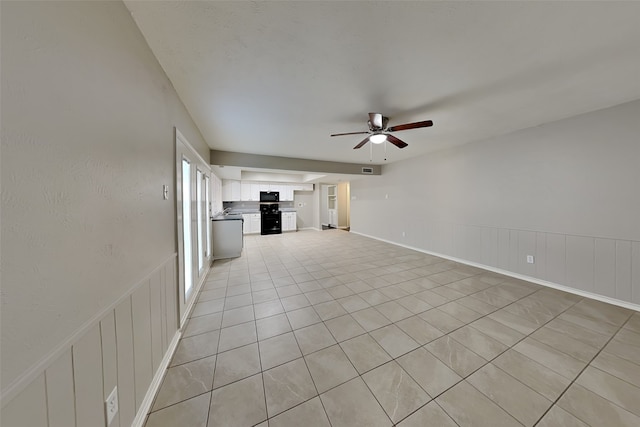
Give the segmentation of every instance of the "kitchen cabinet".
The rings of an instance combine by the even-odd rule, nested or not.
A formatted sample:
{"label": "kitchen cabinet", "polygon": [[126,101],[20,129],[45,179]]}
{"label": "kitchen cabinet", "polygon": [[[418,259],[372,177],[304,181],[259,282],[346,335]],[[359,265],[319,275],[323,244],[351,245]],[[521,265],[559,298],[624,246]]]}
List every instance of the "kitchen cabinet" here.
{"label": "kitchen cabinet", "polygon": [[281,201],[293,201],[294,199],[294,189],[293,185],[285,184],[284,183],[281,187],[280,198]]}
{"label": "kitchen cabinet", "polygon": [[250,182],[242,181],[241,184],[241,201],[259,201],[260,189],[259,184]]}
{"label": "kitchen cabinet", "polygon": [[254,214],[243,214],[244,223],[243,226],[243,234],[259,234],[261,231],[261,213],[256,213]]}
{"label": "kitchen cabinet", "polygon": [[279,192],[280,201],[294,201],[294,191],[313,191],[313,184],[299,184],[277,183],[258,182],[231,180],[222,180],[222,201],[260,201],[260,191],[269,192]]}
{"label": "kitchen cabinet", "polygon": [[271,192],[278,192],[280,197],[280,201],[284,201],[282,191],[282,185],[280,184],[274,183],[270,183],[269,187]]}
{"label": "kitchen cabinet", "polygon": [[222,185],[222,189],[223,201],[241,201],[241,185],[240,181],[236,180],[223,180]]}
{"label": "kitchen cabinet", "polygon": [[211,198],[212,202],[212,206],[211,213],[215,214],[222,211],[223,209],[222,181],[221,179],[214,174],[212,174],[212,184],[211,189],[212,193]]}
{"label": "kitchen cabinet", "polygon": [[250,221],[251,221],[251,225],[250,229],[252,233],[255,233],[260,234],[261,232],[261,214],[252,214]]}
{"label": "kitchen cabinet", "polygon": [[296,231],[297,229],[296,220],[297,222],[297,216],[296,212],[282,212],[282,230],[283,232],[288,231]]}

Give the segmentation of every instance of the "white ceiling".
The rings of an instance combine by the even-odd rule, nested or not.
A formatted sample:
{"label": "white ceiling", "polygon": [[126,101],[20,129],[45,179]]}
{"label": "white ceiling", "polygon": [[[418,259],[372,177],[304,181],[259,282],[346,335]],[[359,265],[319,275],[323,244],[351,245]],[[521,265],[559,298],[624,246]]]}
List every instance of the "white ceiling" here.
{"label": "white ceiling", "polygon": [[[352,149],[364,136],[359,135],[330,138],[331,133],[367,130],[367,112],[379,112],[390,117],[390,125],[432,119],[434,127],[395,133],[410,145],[402,150],[389,146],[388,161],[395,161],[449,146],[463,144],[626,102],[640,98],[640,2],[360,2],[128,1],[124,1],[210,147],[218,150],[356,163],[369,162],[369,148]],[[375,146],[374,163],[383,163],[381,146]]]}

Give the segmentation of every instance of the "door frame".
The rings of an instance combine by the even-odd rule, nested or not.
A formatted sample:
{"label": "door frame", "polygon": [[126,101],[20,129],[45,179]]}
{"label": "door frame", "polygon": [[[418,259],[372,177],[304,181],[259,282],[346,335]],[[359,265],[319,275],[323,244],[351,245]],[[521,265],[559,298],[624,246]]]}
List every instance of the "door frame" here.
{"label": "door frame", "polygon": [[[206,239],[204,235],[198,235],[198,222],[202,220],[197,216],[199,199],[203,194],[197,195],[198,186],[196,182],[198,169],[203,175],[211,176],[210,166],[189,143],[180,131],[175,127],[175,175],[176,239],[176,250],[178,254],[177,283],[177,308],[178,328],[181,329],[185,324],[189,314],[195,304],[197,294],[203,284],[210,267],[210,248],[205,248],[206,257],[203,270],[198,268],[198,242],[201,238],[206,245]],[[189,291],[185,296],[185,252],[184,245],[182,203],[182,164],[184,158],[190,162],[190,194],[192,202],[190,207],[191,225],[190,229],[191,235],[191,275],[193,282]],[[208,210],[205,204],[203,211],[205,211],[205,221],[208,221]],[[205,197],[199,203],[205,203]],[[205,225],[204,232],[208,229]]]}

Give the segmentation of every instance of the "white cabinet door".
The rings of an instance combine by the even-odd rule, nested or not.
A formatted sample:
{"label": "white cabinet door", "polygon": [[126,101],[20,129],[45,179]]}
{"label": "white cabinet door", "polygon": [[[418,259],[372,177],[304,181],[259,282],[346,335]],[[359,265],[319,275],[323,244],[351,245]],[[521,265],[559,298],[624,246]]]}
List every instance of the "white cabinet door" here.
{"label": "white cabinet door", "polygon": [[297,229],[297,216],[296,212],[292,212],[290,213],[289,222],[290,220],[289,229],[291,231],[296,231]]}
{"label": "white cabinet door", "polygon": [[251,201],[251,183],[242,181],[244,182],[241,182],[241,201]]}
{"label": "white cabinet door", "polygon": [[223,180],[222,187],[223,201],[240,201],[241,192],[241,188],[240,181],[236,180]]}
{"label": "white cabinet door", "polygon": [[250,229],[250,214],[243,214],[243,234],[248,234],[251,232]]}
{"label": "white cabinet door", "polygon": [[282,214],[282,231],[296,231],[296,219],[297,217],[295,212],[285,212],[283,213]]}
{"label": "white cabinet door", "polygon": [[243,224],[243,234],[255,234],[261,232],[261,216],[258,212],[258,214],[243,214],[244,223]]}
{"label": "white cabinet door", "polygon": [[294,199],[294,187],[291,185],[287,184],[283,184],[282,187],[282,191],[280,195],[280,200],[289,201],[293,201]]}
{"label": "white cabinet door", "polygon": [[261,231],[261,215],[259,214],[252,214],[250,221],[251,223],[250,227],[251,233],[260,233]]}
{"label": "white cabinet door", "polygon": [[251,200],[254,201],[259,201],[260,199],[260,185],[256,183],[251,183]]}

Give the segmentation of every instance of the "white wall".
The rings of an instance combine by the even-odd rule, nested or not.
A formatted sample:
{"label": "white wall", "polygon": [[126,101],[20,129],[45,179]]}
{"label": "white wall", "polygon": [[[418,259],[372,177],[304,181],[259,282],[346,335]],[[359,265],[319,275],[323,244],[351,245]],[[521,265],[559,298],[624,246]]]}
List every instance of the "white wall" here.
{"label": "white wall", "polygon": [[319,229],[319,226],[317,221],[318,211],[318,207],[313,193],[318,192],[317,187],[315,191],[295,191],[293,208],[296,209],[297,214],[296,217],[298,229],[313,228]]}
{"label": "white wall", "polygon": [[[176,329],[175,304],[169,298],[176,295],[175,271],[174,126],[178,128],[205,159],[209,150],[122,2],[1,2],[2,77],[2,369],[3,420],[10,425],[22,398],[33,402],[23,417],[39,414],[46,393],[49,404],[56,404],[55,394],[71,392],[69,356],[73,351],[76,386],[75,413],[62,411],[65,416],[77,416],[77,422],[97,412],[98,398],[117,382],[113,378],[122,378],[121,425],[130,425],[132,409],[136,410]],[[103,361],[128,357],[115,351],[115,339],[126,341],[117,349],[132,350],[133,340],[115,332],[127,333],[126,322],[132,322],[136,346],[134,366],[122,365],[123,372],[103,372]],[[44,372],[53,368],[55,381],[47,381],[47,390],[42,389]],[[118,318],[123,305],[132,304],[127,314],[134,319]],[[162,199],[162,184],[170,185],[170,201]],[[75,365],[77,351],[79,359],[88,365]],[[60,390],[48,389],[62,383]]]}
{"label": "white wall", "polygon": [[[382,176],[352,181],[351,225],[353,231],[410,246],[498,268],[628,302],[640,304],[640,100],[491,139],[425,155],[417,158],[384,166]],[[536,256],[536,264],[527,264],[524,257],[529,254]]]}

